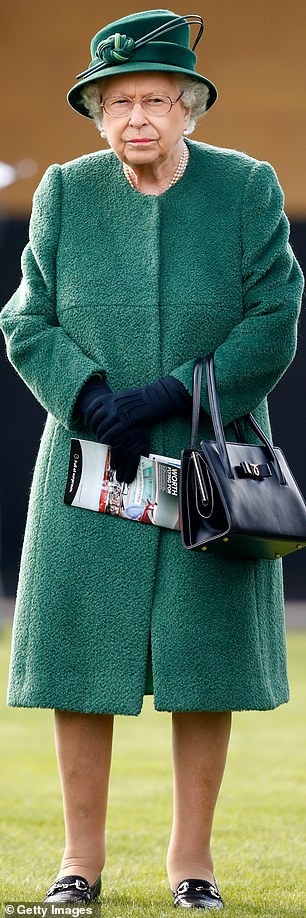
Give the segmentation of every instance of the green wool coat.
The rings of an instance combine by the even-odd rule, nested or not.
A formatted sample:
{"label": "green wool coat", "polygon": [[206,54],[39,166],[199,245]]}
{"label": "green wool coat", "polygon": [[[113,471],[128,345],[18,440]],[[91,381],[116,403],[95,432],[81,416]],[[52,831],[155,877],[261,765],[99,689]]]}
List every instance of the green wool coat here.
{"label": "green wool coat", "polygon": [[[273,168],[244,154],[188,140],[190,161],[182,179],[160,196],[140,194],[127,183],[121,163],[111,149],[48,168],[35,194],[28,243],[22,257],[23,278],[20,287],[2,311],[1,322],[10,361],[48,413],[34,473],[22,557],[13,633],[8,692],[8,705],[138,715],[146,692],[153,692],[157,711],[270,709],[288,700],[281,562],[233,560],[183,550],[179,533],[66,506],[63,502],[71,436],[91,437],[73,411],[80,388],[92,374],[101,373],[114,390],[143,385],[170,372],[191,391],[193,358],[215,350],[217,379],[227,436],[235,439],[231,420],[252,410],[269,433],[266,394],[275,386],[294,356],[303,277],[288,243],[288,222],[283,212],[283,195]],[[175,457],[189,444],[190,419],[176,416],[151,428],[151,450]],[[203,383],[200,437],[212,437],[206,389]]]}

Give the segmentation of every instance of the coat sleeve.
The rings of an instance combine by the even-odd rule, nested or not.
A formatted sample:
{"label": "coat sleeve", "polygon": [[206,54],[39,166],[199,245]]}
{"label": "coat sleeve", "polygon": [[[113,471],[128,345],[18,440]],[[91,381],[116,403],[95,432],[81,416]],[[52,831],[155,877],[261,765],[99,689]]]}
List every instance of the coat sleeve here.
{"label": "coat sleeve", "polygon": [[73,417],[74,406],[81,388],[88,378],[97,373],[105,378],[104,368],[97,364],[74,342],[59,324],[56,309],[56,255],[61,223],[61,167],[55,164],[46,171],[34,195],[32,213],[30,223],[29,242],[22,255],[22,278],[20,286],[2,311],[0,317],[0,324],[6,340],[8,358],[40,403],[66,427],[74,427],[77,419]]}
{"label": "coat sleeve", "polygon": [[[254,410],[261,401],[274,387],[293,359],[296,349],[297,327],[303,289],[303,276],[289,244],[289,223],[283,210],[284,196],[273,167],[267,163],[256,162],[247,180],[244,195],[241,230],[242,240],[241,272],[243,303],[243,320],[233,328],[229,335],[215,351],[216,377],[222,415],[225,424]],[[179,379],[192,395],[193,358],[172,371],[171,375]],[[201,405],[209,413],[206,383],[203,379]],[[200,353],[194,356],[207,356]]]}

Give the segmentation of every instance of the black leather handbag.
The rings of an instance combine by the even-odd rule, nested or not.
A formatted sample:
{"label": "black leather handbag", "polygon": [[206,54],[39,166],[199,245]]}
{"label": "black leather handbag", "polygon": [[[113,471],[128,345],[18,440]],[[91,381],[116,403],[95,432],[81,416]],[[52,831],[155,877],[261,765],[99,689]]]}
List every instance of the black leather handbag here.
{"label": "black leather handbag", "polygon": [[182,542],[185,548],[212,551],[227,557],[276,559],[306,546],[306,504],[281,450],[272,446],[251,413],[242,420],[248,422],[261,443],[245,443],[240,419],[234,422],[235,431],[238,442],[226,442],[217,393],[214,364],[214,355],[210,354],[205,360],[208,394],[215,441],[201,441],[200,448],[196,448],[198,432],[203,363],[202,357],[197,359],[194,366],[192,426],[190,448],[181,452],[180,495],[180,518]]}

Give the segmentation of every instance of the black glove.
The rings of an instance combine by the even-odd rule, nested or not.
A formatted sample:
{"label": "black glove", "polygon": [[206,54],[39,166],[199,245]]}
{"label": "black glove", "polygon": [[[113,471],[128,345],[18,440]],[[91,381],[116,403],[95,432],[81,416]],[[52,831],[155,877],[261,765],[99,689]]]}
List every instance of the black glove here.
{"label": "black glove", "polygon": [[116,471],[116,477],[119,482],[124,482],[129,483],[133,481],[136,476],[137,469],[139,464],[140,456],[149,456],[150,448],[149,429],[146,425],[142,427],[135,427],[131,432],[132,436],[130,442],[118,447],[113,445],[111,448],[110,467]]}
{"label": "black glove", "polygon": [[79,394],[75,407],[75,414],[83,414],[84,421],[87,427],[89,422],[88,419],[87,414],[94,399],[98,397],[102,397],[104,394],[113,392],[108,385],[103,379],[96,375],[91,377],[90,377],[84,385]]}
{"label": "black glove", "polygon": [[172,376],[167,376],[157,381],[138,388],[124,389],[114,393],[107,393],[93,401],[87,413],[91,426],[95,431],[100,442],[106,442],[112,445],[119,446],[130,441],[125,439],[128,432],[132,434],[136,425],[150,424],[176,413],[188,413],[192,404],[192,399],[188,392],[182,384]]}
{"label": "black glove", "polygon": [[110,464],[116,475],[118,481],[129,483],[135,478],[141,455],[148,456],[150,449],[148,428],[144,426],[138,426],[126,431],[125,436],[121,436],[119,444],[110,444],[108,439],[101,440],[98,434],[96,424],[92,422],[97,405],[102,406],[104,395],[113,393],[108,384],[97,376],[93,376],[86,382],[81,391],[76,402],[75,411],[83,415],[86,426],[90,426],[100,441],[111,445],[111,451]]}

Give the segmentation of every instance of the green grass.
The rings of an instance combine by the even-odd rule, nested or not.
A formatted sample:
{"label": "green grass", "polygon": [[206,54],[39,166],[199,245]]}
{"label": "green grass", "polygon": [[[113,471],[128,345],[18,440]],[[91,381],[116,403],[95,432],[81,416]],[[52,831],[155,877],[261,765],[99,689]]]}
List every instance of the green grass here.
{"label": "green grass", "polygon": [[[306,884],[304,868],[306,862],[305,727],[305,680],[306,632],[290,632],[288,638],[291,702],[273,712],[235,714],[228,763],[216,814],[213,847],[217,880],[226,903],[226,913],[229,917],[296,918],[306,915]],[[115,718],[114,746],[107,822],[107,860],[103,875],[102,915],[112,918],[159,918],[175,914],[165,866],[172,811],[171,772],[171,716],[154,711],[152,698],[146,697],[140,718]],[[46,890],[58,873],[64,841],[62,808],[53,738],[53,711],[14,709],[5,706],[10,630],[6,626],[0,633],[0,671],[2,796],[1,805],[2,820],[0,846],[3,852],[1,900],[42,901]]]}

